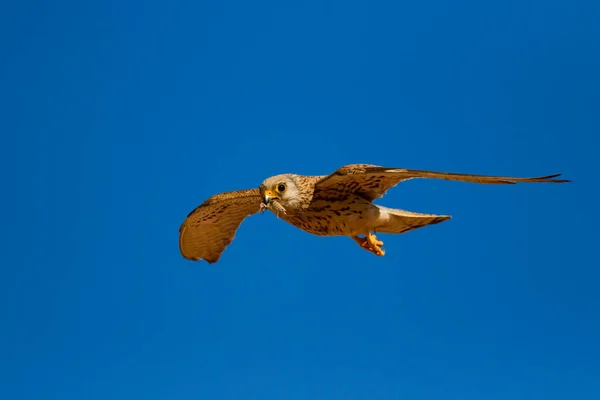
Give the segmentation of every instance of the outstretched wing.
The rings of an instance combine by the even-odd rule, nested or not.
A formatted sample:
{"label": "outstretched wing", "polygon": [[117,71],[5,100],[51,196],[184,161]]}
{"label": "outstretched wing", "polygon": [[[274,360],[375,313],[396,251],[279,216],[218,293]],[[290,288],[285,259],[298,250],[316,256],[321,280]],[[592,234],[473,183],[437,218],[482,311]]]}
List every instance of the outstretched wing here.
{"label": "outstretched wing", "polygon": [[212,196],[190,213],[180,227],[179,232],[179,245],[182,256],[187,259],[196,261],[203,259],[210,263],[216,263],[228,244],[229,245],[235,236],[235,232],[246,217],[260,211],[261,197],[258,189],[250,189],[223,193]]}
{"label": "outstretched wing", "polygon": [[523,182],[541,182],[562,183],[571,181],[554,179],[561,174],[530,178],[506,177],[429,171],[393,168],[367,164],[353,164],[344,166],[317,182],[314,190],[331,190],[346,193],[356,193],[371,201],[384,195],[386,191],[395,186],[402,181],[414,178],[429,178],[488,184],[513,184]]}

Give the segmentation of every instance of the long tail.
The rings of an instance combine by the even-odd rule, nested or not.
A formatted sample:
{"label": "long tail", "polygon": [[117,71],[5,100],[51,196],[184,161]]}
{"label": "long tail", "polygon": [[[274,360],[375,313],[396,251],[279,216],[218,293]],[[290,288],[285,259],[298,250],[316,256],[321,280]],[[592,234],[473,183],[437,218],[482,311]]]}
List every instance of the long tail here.
{"label": "long tail", "polygon": [[451,216],[445,215],[424,214],[416,213],[398,209],[393,209],[381,206],[377,206],[380,210],[380,219],[383,223],[376,227],[376,232],[394,234],[400,234],[429,225],[436,224],[451,219]]}

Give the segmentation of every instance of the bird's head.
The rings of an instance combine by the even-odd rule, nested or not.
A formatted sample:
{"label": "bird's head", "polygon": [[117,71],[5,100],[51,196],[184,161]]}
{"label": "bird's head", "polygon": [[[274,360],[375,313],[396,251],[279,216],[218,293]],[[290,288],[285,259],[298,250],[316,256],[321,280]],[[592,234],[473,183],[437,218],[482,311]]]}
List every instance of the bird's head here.
{"label": "bird's head", "polygon": [[298,208],[301,197],[299,188],[296,181],[297,175],[291,174],[283,174],[271,177],[263,181],[259,188],[263,203],[268,208],[285,214],[286,210]]}

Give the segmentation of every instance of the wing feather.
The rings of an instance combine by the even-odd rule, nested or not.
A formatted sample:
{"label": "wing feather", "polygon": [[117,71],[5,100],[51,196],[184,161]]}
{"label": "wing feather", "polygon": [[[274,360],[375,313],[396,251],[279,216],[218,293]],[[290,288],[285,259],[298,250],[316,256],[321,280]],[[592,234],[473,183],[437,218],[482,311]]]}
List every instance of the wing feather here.
{"label": "wing feather", "polygon": [[182,256],[187,259],[196,261],[203,259],[210,263],[216,263],[225,249],[234,239],[236,231],[245,218],[260,211],[261,197],[258,188],[221,193],[213,196],[208,199],[190,213],[180,227],[179,232],[179,245]]}
{"label": "wing feather", "polygon": [[560,183],[570,182],[569,180],[553,179],[561,175],[559,174],[529,178],[481,175],[406,169],[385,167],[369,164],[351,164],[342,167],[317,182],[315,190],[333,190],[356,193],[371,201],[382,196],[390,189],[402,181],[415,178],[428,178],[487,184],[513,184],[525,182],[537,182]]}

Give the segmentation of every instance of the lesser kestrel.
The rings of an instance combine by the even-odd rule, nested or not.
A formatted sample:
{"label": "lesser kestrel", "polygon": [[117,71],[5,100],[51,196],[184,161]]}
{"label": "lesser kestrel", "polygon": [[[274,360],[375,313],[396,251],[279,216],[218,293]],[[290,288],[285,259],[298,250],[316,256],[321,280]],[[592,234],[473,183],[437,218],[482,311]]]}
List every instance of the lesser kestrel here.
{"label": "lesser kestrel", "polygon": [[353,164],[341,167],[330,175],[318,176],[305,176],[294,174],[282,174],[268,178],[257,188],[227,192],[212,196],[191,212],[179,228],[179,245],[181,254],[187,259],[197,261],[203,259],[210,263],[216,263],[225,249],[232,241],[239,226],[246,217],[265,209],[269,210],[285,221],[311,234],[322,236],[348,236],[364,249],[380,256],[384,255],[383,242],[377,239],[374,233],[401,234],[427,225],[436,224],[452,218],[448,215],[424,214],[389,208],[374,204],[374,200],[381,197],[399,182],[414,178],[430,178],[487,184],[512,184],[524,182],[564,183],[570,180],[553,179],[561,174],[530,178],[504,177],[390,168],[367,164]]}

